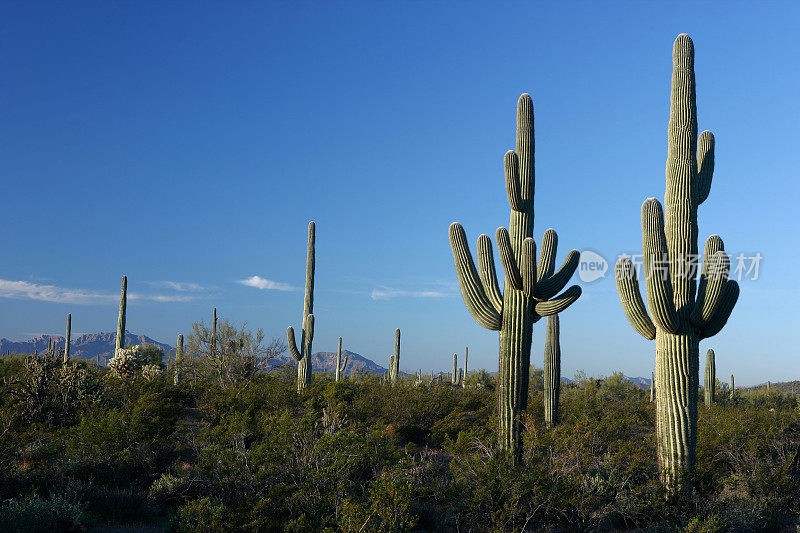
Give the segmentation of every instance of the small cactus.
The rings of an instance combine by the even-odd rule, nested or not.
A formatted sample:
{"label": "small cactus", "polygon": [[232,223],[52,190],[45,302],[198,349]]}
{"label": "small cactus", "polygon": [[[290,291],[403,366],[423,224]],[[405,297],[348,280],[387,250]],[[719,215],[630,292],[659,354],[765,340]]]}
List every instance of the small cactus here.
{"label": "small cactus", "polygon": [[315,253],[315,223],[311,221],[308,228],[307,258],[304,303],[302,329],[301,345],[299,350],[296,343],[294,331],[291,326],[287,328],[287,337],[290,354],[298,364],[297,392],[305,389],[311,377],[312,371],[311,359],[314,330],[313,300],[314,288]]}
{"label": "small cactus", "polygon": [[70,358],[70,351],[71,329],[71,314],[68,314],[67,319],[65,339],[65,343],[63,355],[63,362],[65,363],[69,362]]}
{"label": "small cactus", "polygon": [[335,381],[338,382],[340,381],[341,374],[344,370],[347,364],[349,355],[345,355],[344,360],[342,360],[342,337],[339,337],[338,342],[337,357],[336,361],[335,376]]}
{"label": "small cactus", "polygon": [[121,294],[119,308],[117,331],[115,341],[115,354],[120,350],[124,348],[125,344],[126,316],[127,284],[127,277],[123,275],[121,287]]}
{"label": "small cactus", "polygon": [[716,375],[715,370],[715,354],[713,349],[709,349],[707,353],[705,371],[704,396],[705,407],[711,407],[715,400]]}
{"label": "small cactus", "polygon": [[395,333],[395,342],[394,355],[390,356],[390,362],[388,371],[389,373],[389,378],[392,384],[396,383],[399,378],[399,370],[400,348],[400,341],[401,333],[399,327]]}
{"label": "small cactus", "polygon": [[735,375],[731,374],[730,383],[730,400],[734,400],[735,396],[735,387],[734,376]]}
{"label": "small cactus", "polygon": [[459,385],[459,380],[457,360],[457,354],[454,353],[453,358],[453,367],[451,377],[451,383],[454,387]]}
{"label": "small cactus", "polygon": [[179,334],[177,338],[176,353],[174,365],[174,384],[178,386],[182,378],[182,370],[184,354],[184,339],[182,334]]}

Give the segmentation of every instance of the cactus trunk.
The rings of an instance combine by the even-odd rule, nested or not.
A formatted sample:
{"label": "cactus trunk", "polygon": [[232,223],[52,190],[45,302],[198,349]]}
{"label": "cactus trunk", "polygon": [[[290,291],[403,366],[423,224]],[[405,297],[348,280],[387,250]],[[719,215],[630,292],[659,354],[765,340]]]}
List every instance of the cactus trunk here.
{"label": "cactus trunk", "polygon": [[115,354],[125,346],[126,316],[127,284],[127,277],[124,275],[122,279],[118,319],[117,331],[115,339]]}
{"label": "cactus trunk", "polygon": [[455,386],[458,385],[458,373],[457,358],[457,354],[453,354],[453,365],[451,377],[451,384]]}
{"label": "cactus trunk", "polygon": [[314,330],[313,302],[315,259],[315,225],[312,220],[308,227],[307,261],[301,343],[300,350],[296,344],[294,331],[291,325],[287,330],[288,345],[290,353],[298,364],[297,391],[301,391],[306,388],[311,377],[312,371],[311,355]]}
{"label": "cactus trunk", "polygon": [[704,393],[704,402],[706,407],[711,407],[715,400],[716,375],[715,370],[715,352],[710,348],[707,353],[705,372]]}
{"label": "cactus trunk", "polygon": [[544,410],[545,422],[548,427],[558,424],[559,418],[558,408],[559,402],[561,380],[560,377],[561,371],[560,330],[559,318],[557,314],[547,317],[544,371]]}
{"label": "cactus trunk", "polygon": [[216,354],[217,329],[217,311],[216,307],[213,308],[212,327],[212,333],[210,351],[211,357],[214,358]]}
{"label": "cactus trunk", "polygon": [[400,348],[400,341],[401,333],[399,327],[395,333],[395,340],[394,355],[390,359],[390,367],[389,371],[391,383],[393,384],[397,382],[399,378],[399,370]]}
{"label": "cactus trunk", "polygon": [[735,389],[734,376],[735,375],[731,374],[730,383],[730,400],[734,400],[735,394]]}
{"label": "cactus trunk", "polygon": [[66,327],[65,342],[64,352],[63,356],[63,360],[66,364],[70,359],[70,352],[71,330],[71,314],[68,314]]}

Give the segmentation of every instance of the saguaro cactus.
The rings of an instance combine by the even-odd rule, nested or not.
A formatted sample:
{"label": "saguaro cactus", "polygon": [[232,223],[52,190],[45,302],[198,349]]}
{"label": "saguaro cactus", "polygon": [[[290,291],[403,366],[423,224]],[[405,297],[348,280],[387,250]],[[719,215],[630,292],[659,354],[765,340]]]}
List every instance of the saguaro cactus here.
{"label": "saguaro cactus", "polygon": [[125,346],[126,314],[127,286],[127,277],[123,275],[121,287],[121,294],[119,308],[117,331],[115,341],[115,354]]}
{"label": "saguaro cactus", "polygon": [[344,361],[342,358],[342,337],[339,337],[338,342],[337,357],[336,361],[335,376],[335,381],[339,383],[341,374],[344,370],[347,364],[349,355],[345,355]]}
{"label": "saguaro cactus", "polygon": [[558,315],[552,315],[547,317],[547,323],[544,368],[544,410],[545,422],[548,427],[558,423],[559,418],[558,409],[561,380],[560,324]]}
{"label": "saguaro cactus", "polygon": [[711,407],[715,400],[715,388],[716,384],[715,363],[715,354],[713,349],[709,349],[707,353],[705,371],[704,394],[705,407]]}
{"label": "saguaro cactus", "polygon": [[213,359],[216,355],[217,329],[217,308],[215,307],[213,308],[212,327],[212,333],[210,350],[211,356]]}
{"label": "saguaro cactus", "polygon": [[735,375],[731,374],[730,383],[730,400],[734,400],[735,396],[735,389],[734,376]]}
{"label": "saguaro cactus", "polygon": [[400,339],[401,333],[399,327],[395,333],[395,342],[394,355],[390,356],[390,362],[388,371],[390,380],[392,384],[396,383],[399,378],[399,370],[400,348]]}
{"label": "saguaro cactus", "polygon": [[697,412],[699,341],[717,334],[728,320],[739,294],[738,283],[728,279],[729,260],[720,237],[712,234],[706,242],[701,275],[698,288],[694,270],[697,254],[697,208],[709,196],[714,164],[714,136],[709,132],[697,133],[693,44],[688,35],[680,34],[674,42],[671,100],[668,130],[668,154],[666,168],[666,218],[660,202],[654,198],[647,199],[642,207],[643,253],[648,314],[641,298],[636,272],[630,259],[621,257],[615,268],[617,287],[625,314],[635,330],[649,340],[656,340],[656,424],[658,459],[663,481],[670,487],[679,474],[693,469],[697,434]]}
{"label": "saguaro cactus", "polygon": [[453,358],[453,367],[451,377],[451,384],[455,386],[459,385],[459,378],[457,362],[457,354],[454,353]]}
{"label": "saguaro cactus", "polygon": [[497,278],[490,238],[483,234],[478,239],[478,269],[474,264],[462,226],[456,222],[450,226],[449,235],[456,270],[463,298],[469,310],[478,323],[487,329],[499,331],[499,372],[498,381],[499,441],[501,448],[512,452],[515,461],[520,461],[523,426],[520,419],[527,406],[532,325],[542,317],[562,312],[580,296],[581,290],[578,286],[571,287],[560,296],[556,296],[570,279],[578,263],[580,254],[575,250],[571,251],[560,269],[554,272],[557,243],[557,235],[551,228],[544,233],[538,265],[533,237],[534,205],[534,120],[533,103],[530,95],[524,94],[518,99],[516,149],[505,154],[504,163],[506,188],[511,209],[509,229],[498,228],[496,238],[505,275],[504,290],[501,294]]}
{"label": "saguaro cactus", "polygon": [[461,386],[466,389],[466,378],[468,374],[468,347],[469,346],[465,347],[465,354],[463,372],[463,378],[461,381]]}
{"label": "saguaro cactus", "polygon": [[65,338],[65,345],[63,354],[63,358],[64,364],[70,360],[70,352],[71,330],[71,314],[68,314],[67,318]]}
{"label": "saguaro cactus", "polygon": [[307,264],[306,273],[301,345],[299,351],[296,344],[294,330],[290,325],[287,330],[287,337],[290,354],[298,363],[297,390],[301,391],[305,389],[311,377],[312,371],[311,356],[314,331],[313,300],[315,260],[315,225],[312,220],[308,226]]}
{"label": "saguaro cactus", "polygon": [[184,339],[182,334],[179,334],[177,338],[176,350],[174,374],[174,384],[178,386],[182,378],[182,370],[184,355]]}

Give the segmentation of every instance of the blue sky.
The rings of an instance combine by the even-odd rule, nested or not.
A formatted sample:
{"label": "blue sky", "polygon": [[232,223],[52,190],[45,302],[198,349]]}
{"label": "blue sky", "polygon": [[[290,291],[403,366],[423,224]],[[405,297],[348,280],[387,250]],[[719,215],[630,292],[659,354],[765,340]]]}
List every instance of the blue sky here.
{"label": "blue sky", "polygon": [[[402,368],[449,369],[454,354],[470,345],[470,366],[497,369],[497,334],[480,328],[469,315],[458,291],[446,233],[453,220],[462,222],[471,241],[508,223],[509,209],[503,183],[502,156],[514,144],[515,104],[520,92],[533,94],[536,118],[536,237],[551,226],[560,234],[559,263],[568,249],[592,250],[613,261],[619,252],[641,252],[640,205],[649,196],[663,197],[672,41],[686,31],[695,41],[699,127],[716,133],[716,170],[709,200],[699,208],[700,238],[719,232],[730,253],[763,254],[759,280],[742,282],[742,296],[725,330],[700,346],[715,348],[720,378],[734,372],[740,384],[800,378],[800,356],[794,336],[800,323],[796,269],[799,263],[797,223],[800,106],[800,6],[795,2],[552,3],[403,2],[297,3],[98,2],[58,3],[4,2],[0,8],[0,167],[4,196],[0,250],[0,336],[16,339],[39,333],[62,334],[66,312],[73,313],[73,332],[113,331],[121,274],[129,277],[128,329],[169,343],[217,306],[220,315],[264,329],[268,336],[283,336],[287,325],[300,326],[307,222],[317,223],[316,350],[333,350],[340,334],[346,347],[385,364],[392,349],[394,328],[403,329]],[[584,284],[584,296],[562,316],[562,372],[650,374],[655,348],[632,330],[623,315],[611,278]],[[532,361],[542,364],[544,320],[535,326]],[[254,275],[270,281],[263,290],[240,283]]]}

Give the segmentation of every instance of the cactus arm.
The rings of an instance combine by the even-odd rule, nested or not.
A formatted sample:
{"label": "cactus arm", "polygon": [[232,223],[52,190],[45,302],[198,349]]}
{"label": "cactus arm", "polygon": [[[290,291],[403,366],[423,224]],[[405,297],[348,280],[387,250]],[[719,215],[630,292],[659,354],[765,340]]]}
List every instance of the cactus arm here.
{"label": "cactus arm", "polygon": [[483,234],[479,236],[477,244],[478,264],[478,272],[484,291],[498,314],[502,313],[502,295],[499,287],[494,260],[491,241],[487,235]]}
{"label": "cactus arm", "polygon": [[514,290],[522,290],[523,286],[522,279],[510,240],[510,237],[507,228],[501,227],[496,230],[496,236],[498,247],[500,254],[501,261],[507,281]]}
{"label": "cactus arm", "polygon": [[724,326],[727,322],[738,299],[740,290],[738,283],[734,280],[728,280],[722,292],[721,300],[717,307],[715,312],[706,324],[701,328],[700,333],[702,338],[708,338],[717,334]]}
{"label": "cactus arm", "polygon": [[536,246],[535,241],[529,237],[523,241],[523,245],[521,265],[521,272],[523,291],[526,297],[532,298],[535,291],[536,285],[537,270],[536,263]]}
{"label": "cactus arm", "polygon": [[506,181],[506,187],[509,203],[513,211],[523,211],[523,203],[520,190],[519,163],[517,155],[513,150],[508,150],[504,156],[504,169]]}
{"label": "cactus arm", "polygon": [[287,342],[289,351],[291,356],[297,362],[301,361],[303,356],[298,349],[296,344],[295,335],[293,327],[289,326],[287,329]]}
{"label": "cactus arm", "polygon": [[654,340],[656,333],[655,327],[648,314],[641,296],[636,270],[630,258],[620,258],[615,266],[615,278],[619,296],[625,315],[635,331],[648,340]]}
{"label": "cactus arm", "polygon": [[557,233],[551,227],[544,232],[541,242],[541,246],[537,270],[537,283],[542,281],[546,278],[552,276],[555,269],[555,262],[557,250],[558,238]]}
{"label": "cactus arm", "polygon": [[563,289],[569,281],[574,273],[580,261],[580,253],[576,250],[571,250],[567,255],[564,262],[557,272],[537,283],[535,298],[540,301],[550,299]]}
{"label": "cactus arm", "polygon": [[670,280],[670,265],[666,260],[667,242],[664,229],[663,211],[660,203],[653,197],[644,202],[642,209],[643,257],[646,285],[647,303],[653,322],[663,329],[671,333],[678,332],[678,321],[673,299],[673,292]]}
{"label": "cactus arm", "polygon": [[[696,311],[697,305],[702,303],[705,299],[705,295],[708,278],[708,273],[712,258],[717,251],[724,250],[724,244],[721,238],[717,235],[710,235],[705,243],[704,248],[703,262],[697,290],[696,305],[692,312]],[[699,325],[693,321],[692,323],[697,326]]]}
{"label": "cactus arm", "polygon": [[455,221],[449,228],[449,235],[457,276],[464,301],[469,311],[478,323],[489,330],[500,330],[502,317],[500,312],[495,308],[485,291],[474,264],[467,242],[465,233],[462,226]]}
{"label": "cactus arm", "polygon": [[711,185],[714,168],[714,155],[715,139],[713,134],[709,131],[703,131],[700,135],[698,141],[698,175],[697,179],[698,197],[698,205],[703,203],[707,198],[710,192]]}
{"label": "cactus arm", "polygon": [[706,273],[706,282],[703,292],[698,291],[698,299],[695,305],[690,318],[693,325],[700,327],[708,322],[722,302],[723,290],[728,280],[730,261],[727,255],[724,251],[718,251],[712,256],[710,264]]}
{"label": "cactus arm", "polygon": [[559,313],[566,309],[579,298],[582,292],[581,287],[577,285],[574,285],[569,288],[560,295],[550,300],[536,303],[535,308],[536,314],[540,316],[548,316]]}
{"label": "cactus arm", "polygon": [[[670,268],[670,277],[674,309],[681,320],[688,319],[695,300],[696,283],[694,277],[689,274],[694,266],[692,262],[697,255],[697,199],[697,118],[694,65],[694,46],[688,35],[682,34],[675,41],[673,48],[673,70],[671,84],[671,97],[668,127],[668,154],[666,168],[666,190],[664,200],[665,228],[666,242]],[[673,328],[664,328],[673,333],[677,332],[678,322],[672,322]],[[660,317],[651,309],[651,313],[657,324]]]}

